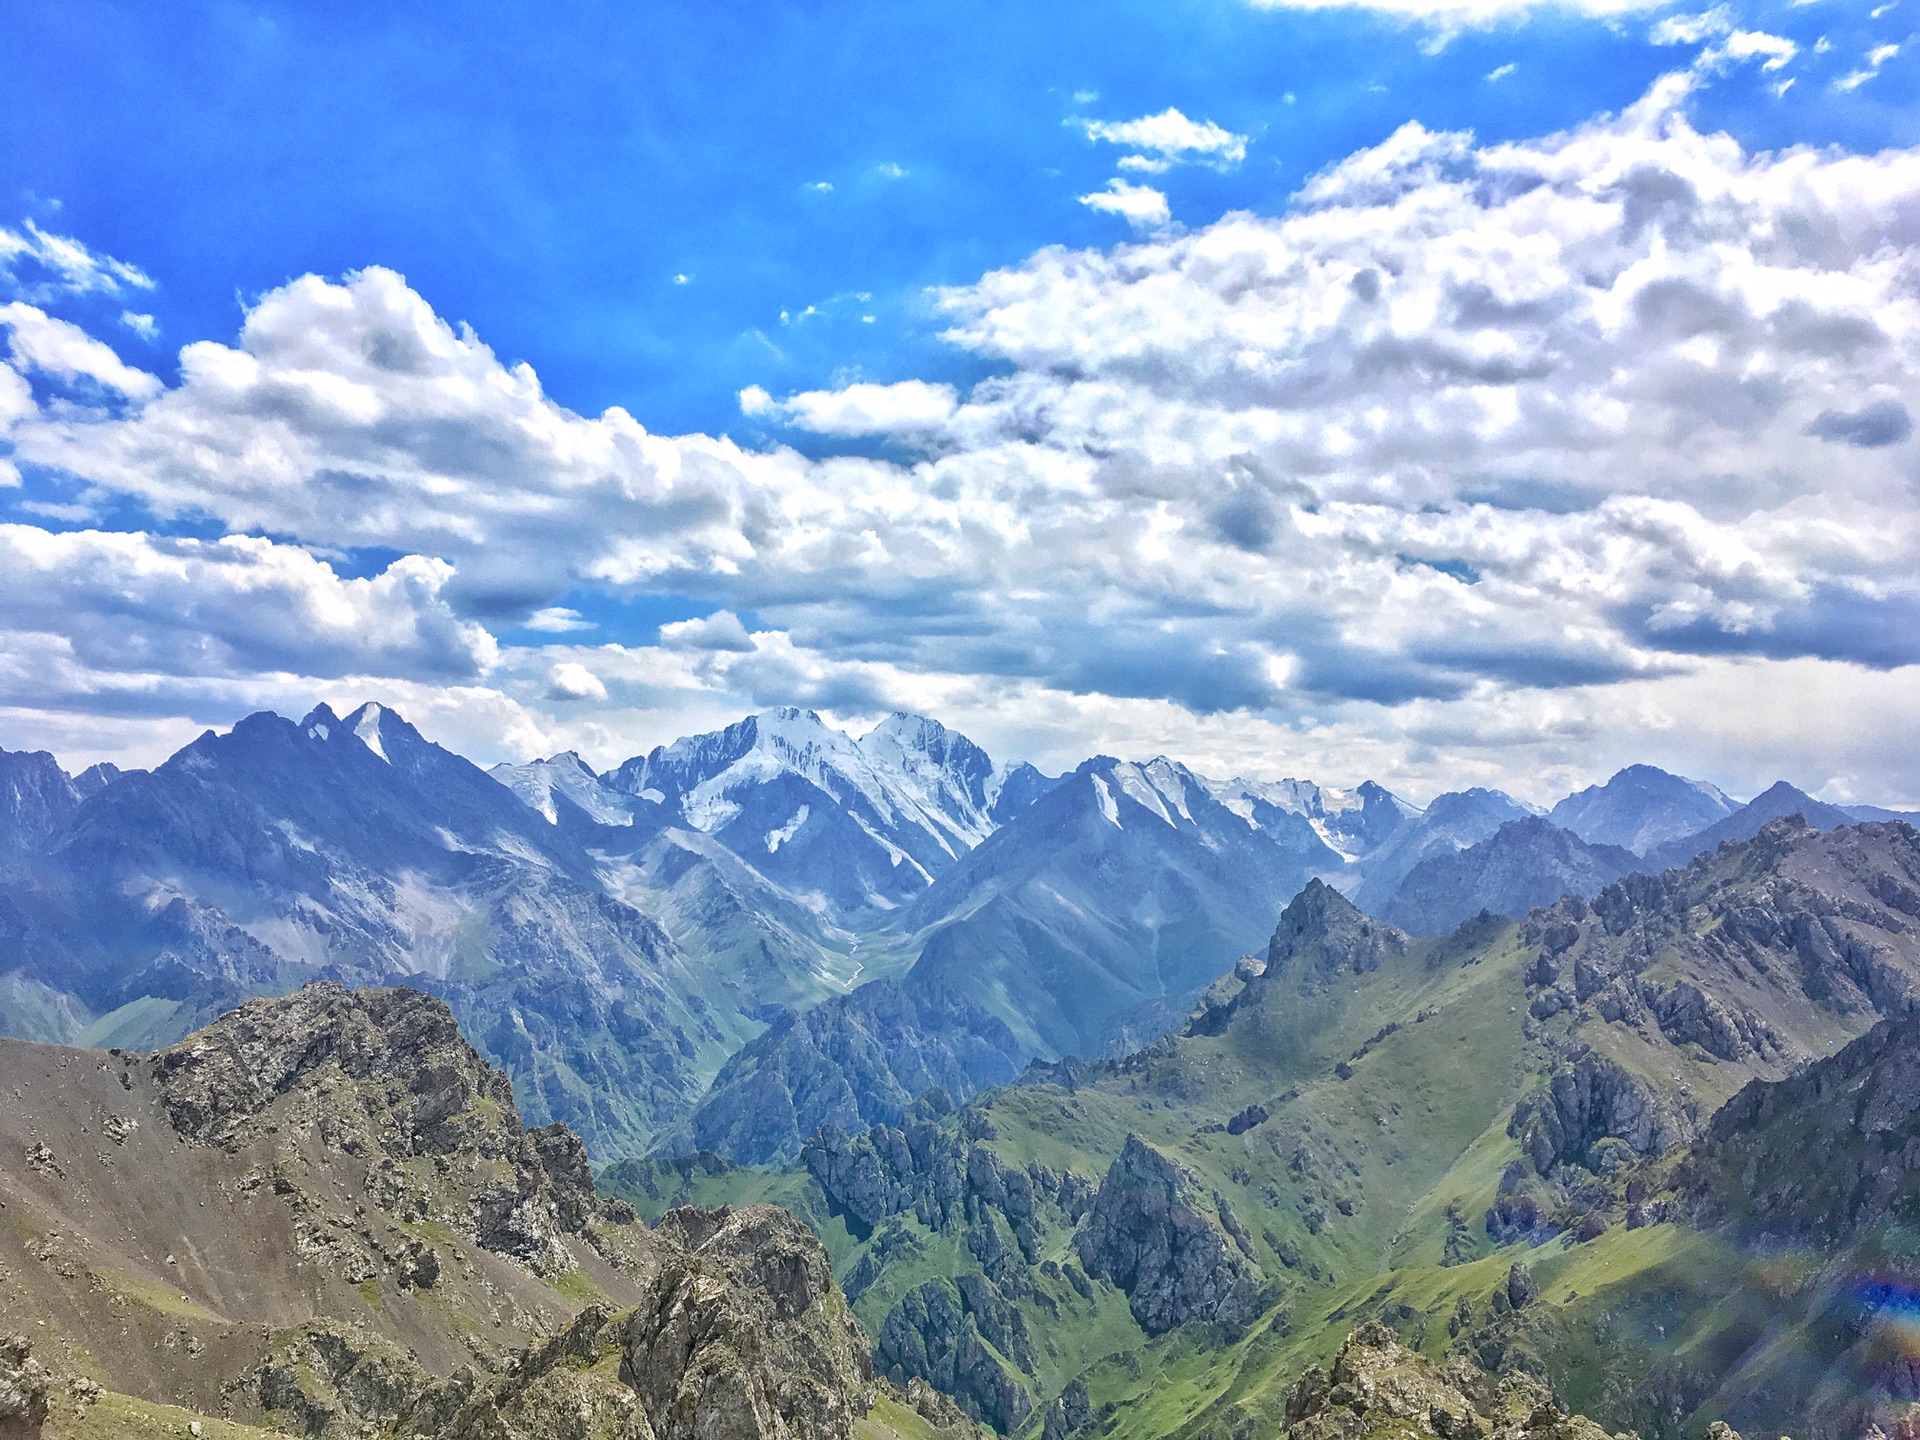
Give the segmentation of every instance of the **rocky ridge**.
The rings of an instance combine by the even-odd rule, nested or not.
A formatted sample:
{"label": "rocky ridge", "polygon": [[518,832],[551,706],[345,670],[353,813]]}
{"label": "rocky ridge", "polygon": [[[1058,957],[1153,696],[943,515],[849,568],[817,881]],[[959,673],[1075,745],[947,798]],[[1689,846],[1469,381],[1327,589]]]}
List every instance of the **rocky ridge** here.
{"label": "rocky ridge", "polygon": [[[675,1213],[649,1231],[625,1202],[599,1195],[579,1140],[563,1127],[523,1128],[506,1078],[472,1051],[441,1001],[407,990],[352,991],[331,983],[247,1006],[170,1049],[141,1057],[0,1040],[0,1157],[0,1210],[0,1330],[32,1330],[45,1367],[85,1406],[106,1392],[317,1437],[375,1433],[456,1437],[624,1436],[684,1440],[713,1435],[845,1440],[871,1400],[870,1352],[812,1232],[786,1212],[765,1206]],[[9,1349],[0,1354],[0,1405],[31,1409],[34,1370]]]}
{"label": "rocky ridge", "polygon": [[[1566,1413],[1542,1383],[1520,1371],[1492,1376],[1458,1357],[1438,1364],[1407,1348],[1386,1326],[1374,1322],[1357,1328],[1341,1347],[1329,1370],[1312,1367],[1297,1381],[1287,1397],[1285,1416],[1289,1440],[1411,1440],[1610,1440],[1607,1430],[1584,1416]],[[1711,1440],[1738,1440],[1723,1425]]]}

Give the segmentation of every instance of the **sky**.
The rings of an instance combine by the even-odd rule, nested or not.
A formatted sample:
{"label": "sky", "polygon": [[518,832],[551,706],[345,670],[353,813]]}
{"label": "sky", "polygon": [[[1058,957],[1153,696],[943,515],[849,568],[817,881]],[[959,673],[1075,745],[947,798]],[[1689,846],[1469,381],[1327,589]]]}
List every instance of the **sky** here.
{"label": "sky", "polygon": [[599,766],[756,709],[797,703],[857,730],[895,708],[934,714],[1004,756],[1064,769],[1089,754],[1174,755],[1208,774],[1380,781],[1416,799],[1477,782],[1541,802],[1644,760],[1751,795],[1782,776],[1832,801],[1920,805],[1913,718],[1920,703],[1920,0],[1666,5],[1624,0],[1113,0],[1102,4],[154,5],[0,3],[0,746],[141,765],[251,711],[380,700],[483,764],[575,749]]}

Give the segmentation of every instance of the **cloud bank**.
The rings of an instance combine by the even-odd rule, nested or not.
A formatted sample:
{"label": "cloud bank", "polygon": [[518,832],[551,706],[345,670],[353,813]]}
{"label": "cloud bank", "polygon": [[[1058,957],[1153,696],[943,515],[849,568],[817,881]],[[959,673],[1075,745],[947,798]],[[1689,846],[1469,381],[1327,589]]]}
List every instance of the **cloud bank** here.
{"label": "cloud bank", "polygon": [[[1738,788],[1765,782],[1776,755],[1805,783],[1902,799],[1906,704],[1920,695],[1920,514],[1912,424],[1920,383],[1920,153],[1756,152],[1692,127],[1680,75],[1625,112],[1532,141],[1496,145],[1411,124],[1310,180],[1280,215],[1245,214],[1103,251],[1049,250],[938,297],[953,345],[998,372],[965,392],[916,380],[740,399],[756,421],[821,437],[886,441],[891,460],[653,434],[623,410],[580,416],[385,270],[296,281],[259,299],[234,343],[188,345],[173,387],[15,353],[15,366],[117,390],[96,403],[9,401],[15,462],[71,476],[83,495],[132,497],[158,519],[286,538],[192,557],[229,590],[280,576],[248,613],[284,609],[281,640],[218,631],[207,673],[388,677],[396,704],[454,675],[497,748],[576,745],[605,760],[744,705],[799,701],[850,715],[907,705],[947,716],[1004,749],[1062,761],[1091,748],[1172,750],[1213,768],[1379,777],[1415,790],[1482,778],[1530,792],[1649,756]],[[165,560],[77,549],[72,602],[9,622],[67,656],[71,691],[168,693],[161,664],[93,645],[88,595]],[[681,596],[708,617],[593,645],[567,596]],[[406,552],[374,580],[343,580],[313,555],[364,547]],[[120,623],[166,653],[158,600]],[[392,624],[307,625],[357,605],[390,608]],[[496,646],[492,633],[519,624],[556,638],[540,647]]]}

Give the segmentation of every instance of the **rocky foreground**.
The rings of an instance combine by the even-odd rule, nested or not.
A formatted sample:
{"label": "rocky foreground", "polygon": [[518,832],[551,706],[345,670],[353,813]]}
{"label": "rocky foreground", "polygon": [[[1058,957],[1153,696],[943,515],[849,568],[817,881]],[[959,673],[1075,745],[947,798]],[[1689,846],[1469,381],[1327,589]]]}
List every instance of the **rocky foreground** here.
{"label": "rocky foreground", "polygon": [[0,1423],[0,1436],[229,1433],[261,1424],[312,1437],[385,1433],[450,1440],[614,1436],[645,1440],[846,1440],[875,1399],[869,1345],[835,1285],[818,1238],[790,1213],[770,1206],[675,1212],[649,1230],[625,1203],[598,1195],[579,1140],[563,1126],[523,1128],[506,1079],[471,1050],[443,1003],[404,989],[355,991],[320,983],[284,1000],[251,1002],[168,1050],[137,1056],[0,1040],[0,1336]]}

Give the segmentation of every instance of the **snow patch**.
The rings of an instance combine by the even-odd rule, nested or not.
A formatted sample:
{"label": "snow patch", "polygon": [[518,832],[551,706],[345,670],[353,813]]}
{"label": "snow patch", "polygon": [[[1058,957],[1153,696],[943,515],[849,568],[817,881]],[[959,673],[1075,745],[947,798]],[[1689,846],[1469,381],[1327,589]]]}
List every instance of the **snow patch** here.
{"label": "snow patch", "polygon": [[768,833],[766,837],[766,846],[769,854],[776,853],[782,845],[791,840],[805,822],[809,814],[809,807],[803,804],[792,817],[782,826]]}
{"label": "snow patch", "polygon": [[1123,828],[1119,819],[1118,808],[1115,798],[1103,777],[1098,775],[1091,775],[1091,780],[1099,807],[1105,818],[1117,828]]}
{"label": "snow patch", "polygon": [[363,706],[353,731],[356,737],[361,740],[372,753],[387,763],[392,763],[381,745],[380,724],[383,712],[379,705],[370,703]]}

